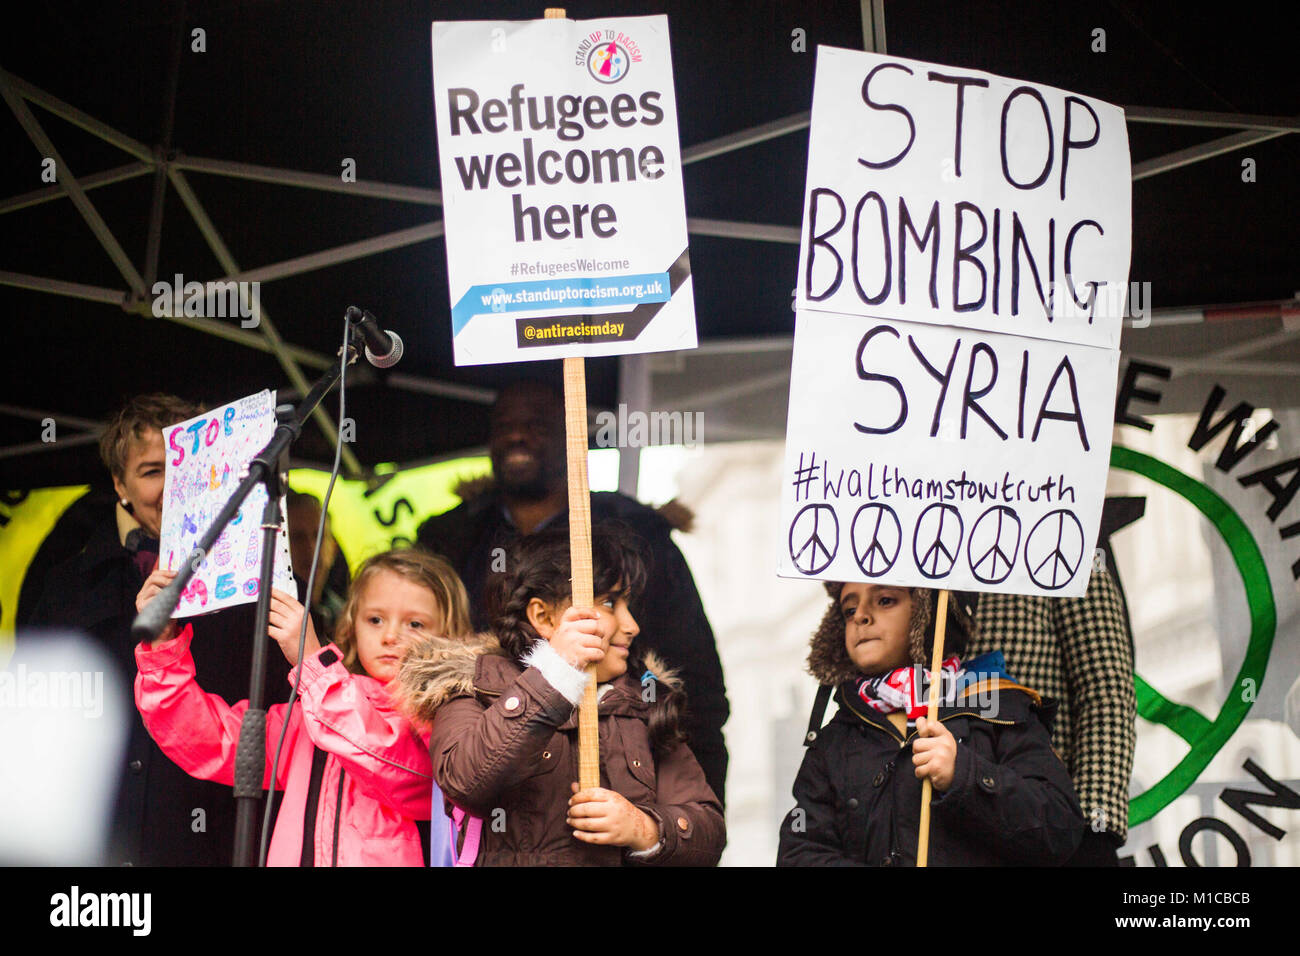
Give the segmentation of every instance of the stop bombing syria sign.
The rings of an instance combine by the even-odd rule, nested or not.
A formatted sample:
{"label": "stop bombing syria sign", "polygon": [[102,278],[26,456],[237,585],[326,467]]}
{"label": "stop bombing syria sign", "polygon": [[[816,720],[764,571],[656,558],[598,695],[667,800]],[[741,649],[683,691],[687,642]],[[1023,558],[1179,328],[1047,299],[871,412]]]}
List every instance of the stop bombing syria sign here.
{"label": "stop bombing syria sign", "polygon": [[784,576],[1077,597],[1086,590],[1104,494],[1131,235],[1129,154],[1122,111],[1108,104],[1047,87],[933,64],[819,47],[813,106],[782,494],[780,573]]}
{"label": "stop bombing syria sign", "polygon": [[1131,242],[1131,168],[1123,110],[1101,101],[1053,88],[973,71],[868,53],[818,47],[796,308],[880,317],[1118,348],[1125,302]]}
{"label": "stop bombing syria sign", "polygon": [[782,487],[782,546],[779,572],[785,576],[1020,593],[1078,595],[1086,588],[1104,494],[1110,445],[1117,352],[939,326],[804,312],[797,319]]}
{"label": "stop bombing syria sign", "polygon": [[655,16],[585,21],[570,20],[435,22],[432,30],[434,91],[456,364],[460,365],[623,354],[694,348],[696,337],[667,17]]}

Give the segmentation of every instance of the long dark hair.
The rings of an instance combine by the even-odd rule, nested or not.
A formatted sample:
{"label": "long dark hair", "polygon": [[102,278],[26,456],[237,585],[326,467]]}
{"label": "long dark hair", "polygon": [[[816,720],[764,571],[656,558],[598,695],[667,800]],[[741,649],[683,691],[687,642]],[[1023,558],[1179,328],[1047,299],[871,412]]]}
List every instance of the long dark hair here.
{"label": "long dark hair", "polygon": [[[572,600],[570,552],[568,528],[552,528],[516,539],[506,554],[506,572],[498,577],[486,596],[488,614],[501,647],[514,659],[520,661],[541,638],[527,618],[527,606],[534,597],[555,608]],[[614,520],[594,523],[592,531],[593,597],[599,597],[619,591],[630,602],[644,590],[647,574],[643,542],[628,526]],[[653,706],[647,719],[649,737],[658,758],[686,738],[681,730],[685,707],[685,694],[662,663],[653,668],[647,667],[647,654],[634,639],[629,657],[628,673],[634,677],[654,678]]]}

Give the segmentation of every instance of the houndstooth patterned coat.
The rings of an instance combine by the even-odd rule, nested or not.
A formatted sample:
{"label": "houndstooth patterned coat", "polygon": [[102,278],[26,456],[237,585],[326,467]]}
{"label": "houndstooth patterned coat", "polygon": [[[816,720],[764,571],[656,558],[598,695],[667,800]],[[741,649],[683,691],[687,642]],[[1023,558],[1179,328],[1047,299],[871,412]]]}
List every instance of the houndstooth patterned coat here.
{"label": "houndstooth patterned coat", "polygon": [[1104,568],[1093,571],[1085,596],[1075,599],[984,593],[979,596],[977,612],[978,633],[965,653],[971,657],[989,650],[1002,650],[1008,671],[1018,681],[1061,703],[1052,732],[1052,744],[1064,761],[1074,783],[1082,812],[1094,830],[1106,830],[1123,841],[1127,835],[1129,786],[1136,741],[1132,643],[1128,633],[1122,601],[1113,579]]}

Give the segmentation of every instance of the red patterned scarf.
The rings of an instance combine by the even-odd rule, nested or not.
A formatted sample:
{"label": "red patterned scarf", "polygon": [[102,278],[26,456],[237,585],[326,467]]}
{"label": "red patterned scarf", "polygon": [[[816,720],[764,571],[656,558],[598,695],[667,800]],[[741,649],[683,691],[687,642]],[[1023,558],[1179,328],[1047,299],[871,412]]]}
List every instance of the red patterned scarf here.
{"label": "red patterned scarf", "polygon": [[[858,679],[855,688],[856,694],[865,704],[882,714],[903,710],[909,721],[925,715],[928,708],[930,673],[918,665],[900,667],[881,675]],[[958,656],[954,655],[945,659],[941,665],[940,694],[940,706],[951,706],[955,704],[958,686],[958,678],[962,670]]]}

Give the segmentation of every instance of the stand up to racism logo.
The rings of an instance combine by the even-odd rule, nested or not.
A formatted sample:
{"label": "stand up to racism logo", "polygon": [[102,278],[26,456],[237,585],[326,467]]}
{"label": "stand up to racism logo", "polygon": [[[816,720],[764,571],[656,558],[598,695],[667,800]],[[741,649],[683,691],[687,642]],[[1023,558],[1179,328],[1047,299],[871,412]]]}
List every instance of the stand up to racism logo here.
{"label": "stand up to racism logo", "polygon": [[617,83],[625,77],[633,63],[639,63],[642,59],[640,48],[630,36],[614,29],[594,30],[580,42],[575,55],[576,64],[585,65],[590,75],[599,82],[606,84]]}

